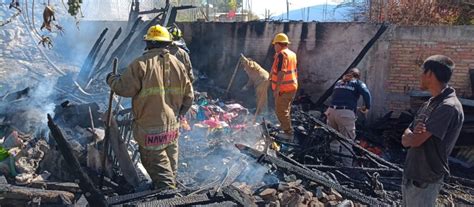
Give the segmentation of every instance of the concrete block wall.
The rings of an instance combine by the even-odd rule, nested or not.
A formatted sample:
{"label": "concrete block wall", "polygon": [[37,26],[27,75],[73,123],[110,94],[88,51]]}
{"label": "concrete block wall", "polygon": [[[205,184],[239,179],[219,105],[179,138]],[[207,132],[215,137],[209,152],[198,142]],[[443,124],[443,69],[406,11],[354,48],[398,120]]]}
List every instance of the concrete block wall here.
{"label": "concrete block wall", "polygon": [[[195,68],[204,73],[221,89],[226,88],[241,53],[257,61],[269,71],[273,60],[274,51],[271,42],[275,34],[282,32],[287,33],[292,43],[289,48],[297,52],[300,88],[310,95],[314,102],[331,85],[350,64],[381,25],[362,23],[275,22],[252,22],[218,23],[190,22],[178,24],[184,33],[184,37],[191,51],[191,59]],[[468,69],[474,69],[474,26],[397,27],[392,25],[373,46],[358,66],[362,72],[362,80],[366,82],[373,95],[373,105],[369,118],[373,119],[393,110],[395,116],[410,106],[410,92],[418,90],[421,63],[427,57],[434,54],[444,54],[450,56],[456,63],[455,73],[451,83],[457,90],[459,96],[467,97],[472,96],[468,73]],[[127,22],[86,22],[81,23],[84,29],[79,32],[71,32],[55,41],[65,50],[61,54],[71,54],[66,58],[79,60],[85,57],[103,28],[108,26],[110,30],[106,38],[109,40],[118,27],[126,28]],[[230,94],[245,103],[249,108],[255,104],[253,90],[243,94],[240,90],[247,80],[245,72],[241,69],[237,74]],[[142,50],[137,52],[127,54],[128,59],[141,56]],[[129,64],[124,60],[123,65]],[[117,41],[116,45],[122,41]]]}
{"label": "concrete block wall", "polygon": [[[314,102],[329,87],[350,64],[378,29],[380,25],[360,23],[321,23],[311,22],[307,23],[299,22],[284,23],[272,22],[250,22],[246,23],[180,23],[186,39],[192,52],[191,57],[194,66],[208,75],[219,87],[226,88],[240,53],[253,58],[269,71],[274,52],[270,43],[275,34],[279,32],[287,33],[292,43],[289,47],[298,54],[298,63],[300,88],[311,95]],[[456,63],[456,68],[451,85],[457,89],[458,95],[465,97],[472,96],[468,74],[468,70],[474,68],[474,26],[403,27],[391,26],[371,49],[358,66],[362,72],[362,80],[366,82],[373,95],[373,107],[370,114],[371,119],[379,117],[394,109],[396,117],[401,111],[410,108],[410,99],[409,92],[419,90],[420,65],[426,57],[435,54],[444,54],[451,57]],[[253,102],[250,98],[254,94],[243,94],[238,91],[247,79],[245,73],[241,71],[237,75],[231,92],[238,98],[249,101],[250,106]]]}
{"label": "concrete block wall", "polygon": [[[269,71],[273,60],[274,51],[271,42],[276,33],[283,32],[287,33],[291,42],[290,49],[297,53],[300,89],[311,95],[314,102],[345,70],[379,28],[380,25],[359,23],[340,23],[292,22],[288,23],[274,22],[221,23],[179,23],[191,52],[191,59],[195,68],[205,73],[221,88],[226,88],[236,64],[240,53],[255,60]],[[364,79],[368,84],[370,89],[377,90],[383,86],[381,81],[385,77],[378,77],[385,74],[386,67],[381,66],[387,56],[384,51],[386,47],[377,43],[374,50],[360,64],[365,74]],[[242,70],[237,73],[231,92],[233,96],[246,102],[250,107],[254,103],[253,94],[243,93],[239,91],[247,80],[246,73]],[[376,104],[383,105],[383,93],[374,94]]]}

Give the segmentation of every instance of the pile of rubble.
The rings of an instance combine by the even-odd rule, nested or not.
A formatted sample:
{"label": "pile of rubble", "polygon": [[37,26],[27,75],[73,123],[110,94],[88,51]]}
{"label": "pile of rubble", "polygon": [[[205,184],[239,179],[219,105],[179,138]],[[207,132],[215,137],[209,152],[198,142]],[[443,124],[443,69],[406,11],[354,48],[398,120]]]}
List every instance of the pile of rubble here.
{"label": "pile of rubble", "polygon": [[[309,188],[314,190],[306,190],[302,183],[301,179],[296,181],[287,183],[283,182],[269,186],[264,187],[255,192],[258,200],[263,200],[264,205],[275,206],[308,206],[313,207],[336,206],[354,206],[354,203],[352,201],[343,199],[342,195],[333,189],[326,189],[322,186],[320,186],[316,183],[312,182],[309,184]],[[239,185],[237,182],[235,185]]]}
{"label": "pile of rubble", "polygon": [[[95,196],[110,205],[130,205],[134,206],[151,205],[262,206],[335,206],[394,205],[401,200],[400,186],[402,169],[384,148],[380,148],[381,153],[373,148],[378,145],[369,140],[363,146],[346,139],[340,134],[320,121],[320,112],[305,112],[295,108],[293,119],[296,141],[291,144],[274,138],[281,130],[267,121],[254,125],[249,110],[234,102],[226,102],[212,98],[205,93],[196,92],[195,101],[181,129],[177,190],[160,192],[149,189],[150,179],[140,163],[137,143],[132,138],[131,124],[133,117],[129,108],[118,99],[115,104],[114,127],[117,142],[107,150],[106,166],[102,166],[104,146],[104,125],[101,119],[101,105],[94,103],[74,103],[61,100],[50,112],[55,114],[49,124],[52,133],[47,129],[42,117],[45,111],[25,108],[23,104],[32,102],[31,94],[35,89],[27,89],[2,97],[7,107],[4,111],[1,127],[4,136],[0,158],[0,170],[4,176],[1,193],[0,205],[21,205],[32,204],[65,205],[83,202]],[[452,176],[443,189],[441,202],[446,204],[450,202],[468,204],[473,204],[472,180]],[[358,167],[338,166],[341,155],[329,151],[328,143],[335,139],[356,150],[353,159],[357,161]],[[64,153],[64,148],[57,138],[58,134],[51,125],[59,126],[59,130],[69,146],[70,155]],[[76,159],[78,168],[70,169]],[[101,174],[105,177],[101,187]],[[85,180],[79,175],[84,172]]]}

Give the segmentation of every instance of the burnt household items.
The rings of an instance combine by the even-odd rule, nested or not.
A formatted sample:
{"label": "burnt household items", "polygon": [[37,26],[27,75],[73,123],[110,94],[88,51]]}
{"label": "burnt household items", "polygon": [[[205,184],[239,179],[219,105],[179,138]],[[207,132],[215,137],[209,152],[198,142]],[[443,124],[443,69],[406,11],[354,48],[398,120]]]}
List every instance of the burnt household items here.
{"label": "burnt household items", "polygon": [[248,76],[249,79],[246,84],[242,89],[242,91],[246,91],[249,87],[253,86],[255,88],[256,100],[257,105],[255,114],[253,122],[255,123],[257,119],[257,116],[266,111],[268,107],[268,90],[270,83],[269,77],[269,73],[256,62],[251,59],[246,58],[242,55],[241,61],[244,67],[243,67]]}
{"label": "burnt household items", "polygon": [[187,49],[186,45],[183,39],[182,38],[182,31],[177,27],[175,26],[168,29],[172,37],[173,41],[169,46],[168,48],[171,54],[172,54],[180,61],[184,64],[189,79],[190,79],[191,83],[193,83],[195,79],[194,77],[192,64],[188,52],[189,54],[189,49]]}
{"label": "burnt household items", "polygon": [[272,64],[271,85],[275,101],[275,109],[276,115],[281,125],[281,129],[285,132],[278,137],[289,141],[293,141],[293,129],[291,125],[291,118],[290,114],[291,110],[291,106],[298,88],[297,71],[297,58],[295,53],[288,48],[289,40],[287,35],[283,33],[279,33],[274,38],[272,42],[276,53],[275,53],[273,65]]}
{"label": "burnt household items", "polygon": [[107,78],[107,82],[113,91],[118,95],[126,97],[132,97],[132,111],[135,118],[133,125],[133,132],[135,140],[138,142],[142,163],[150,175],[157,189],[175,188],[175,183],[178,154],[179,117],[184,116],[191,106],[193,101],[193,89],[190,81],[187,76],[185,67],[175,56],[171,55],[166,48],[172,41],[169,33],[167,29],[159,25],[155,25],[150,27],[144,39],[147,45],[147,51],[140,57],[134,60],[128,67],[122,75],[117,75],[109,74]]}
{"label": "burnt household items", "polygon": [[[327,117],[327,124],[348,138],[354,140],[356,136],[356,112],[358,99],[362,95],[364,100],[365,106],[361,108],[362,113],[367,113],[371,105],[371,95],[365,83],[360,80],[360,72],[357,68],[353,68],[346,73],[341,80],[338,81],[335,86],[333,91],[331,104],[325,113]],[[352,153],[352,149],[341,145],[340,141],[334,140],[329,144],[332,151],[344,154],[350,156]],[[343,157],[343,162],[344,166],[352,166],[353,159],[349,157]]]}
{"label": "burnt household items", "polygon": [[421,83],[420,89],[429,91],[432,97],[419,109],[412,124],[405,131],[402,137],[402,142],[403,146],[408,147],[402,184],[403,206],[434,206],[443,183],[443,178],[449,174],[448,157],[452,151],[460,133],[464,117],[462,106],[456,95],[455,90],[447,85],[453,73],[454,63],[449,57],[442,55],[434,55],[426,59],[422,67]]}

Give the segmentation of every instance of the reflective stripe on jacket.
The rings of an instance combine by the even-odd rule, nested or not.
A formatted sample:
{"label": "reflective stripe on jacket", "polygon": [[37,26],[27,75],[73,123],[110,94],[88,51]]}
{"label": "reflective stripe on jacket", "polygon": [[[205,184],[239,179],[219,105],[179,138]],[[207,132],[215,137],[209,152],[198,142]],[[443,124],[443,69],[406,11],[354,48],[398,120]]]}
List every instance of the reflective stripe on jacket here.
{"label": "reflective stripe on jacket", "polygon": [[189,79],[184,65],[165,49],[151,49],[135,60],[129,65],[122,75],[118,76],[111,76],[107,81],[113,91],[118,95],[132,98],[132,110],[134,117],[134,122],[133,127],[134,137],[140,146],[150,149],[156,149],[163,148],[176,140],[175,132],[180,128],[176,117],[185,114],[192,104],[194,95],[192,85]]}
{"label": "reflective stripe on jacket", "polygon": [[272,67],[271,82],[272,80],[272,90],[276,90],[278,78],[278,69],[279,61],[278,57],[281,53],[283,55],[283,59],[282,63],[281,72],[283,73],[283,77],[279,85],[279,92],[293,92],[297,90],[298,86],[297,77],[298,79],[297,68],[297,61],[296,54],[287,48],[281,51],[280,53],[276,53],[274,57],[274,61]]}

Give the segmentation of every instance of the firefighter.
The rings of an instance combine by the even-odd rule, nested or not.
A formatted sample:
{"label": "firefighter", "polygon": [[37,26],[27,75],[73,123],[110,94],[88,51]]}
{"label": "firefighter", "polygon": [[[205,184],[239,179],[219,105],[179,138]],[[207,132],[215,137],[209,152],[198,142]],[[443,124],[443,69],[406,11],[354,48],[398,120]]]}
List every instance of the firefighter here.
{"label": "firefighter", "polygon": [[170,27],[169,31],[172,37],[173,41],[169,47],[170,53],[172,54],[179,60],[183,63],[186,69],[188,76],[189,80],[190,78],[191,83],[194,82],[194,78],[192,64],[189,55],[189,51],[184,43],[184,41],[182,38],[182,33],[180,29],[176,27]]}
{"label": "firefighter", "polygon": [[152,179],[156,189],[174,189],[177,169],[178,157],[178,138],[179,120],[188,110],[191,106],[193,101],[193,89],[190,81],[186,74],[185,66],[174,56],[170,54],[167,48],[172,41],[169,33],[167,29],[159,25],[154,25],[149,28],[147,33],[144,38],[146,45],[146,52],[131,63],[122,75],[116,75],[112,73],[107,76],[107,83],[116,94],[121,96],[132,98],[132,111],[134,116],[133,129],[133,134],[135,139],[139,145],[139,150],[142,163]]}
{"label": "firefighter", "polygon": [[249,87],[253,86],[255,89],[256,97],[256,101],[257,105],[254,119],[254,123],[256,122],[257,116],[267,109],[267,94],[270,83],[269,78],[269,73],[264,69],[256,62],[252,60],[247,58],[242,55],[242,62],[244,69],[247,74],[249,78],[248,82],[246,84],[242,89],[242,91],[246,91]]}
{"label": "firefighter", "polygon": [[291,106],[298,88],[297,73],[297,58],[295,53],[288,48],[290,42],[288,36],[283,33],[279,33],[274,38],[272,42],[275,50],[274,61],[272,66],[271,81],[271,85],[275,101],[275,112],[284,133],[279,135],[278,137],[287,141],[293,141],[293,128],[292,130],[290,111],[291,113]]}

